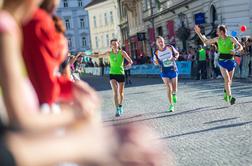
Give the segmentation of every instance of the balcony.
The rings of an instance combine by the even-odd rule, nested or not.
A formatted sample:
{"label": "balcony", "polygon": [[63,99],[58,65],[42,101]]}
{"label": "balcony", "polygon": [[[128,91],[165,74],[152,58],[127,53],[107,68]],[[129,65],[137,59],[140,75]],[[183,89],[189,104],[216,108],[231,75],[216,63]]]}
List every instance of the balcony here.
{"label": "balcony", "polygon": [[145,10],[144,11],[143,17],[144,21],[147,21],[154,18],[158,17],[160,15],[165,14],[169,12],[175,13],[176,12],[174,11],[183,6],[187,6],[188,7],[187,5],[196,0],[167,0],[169,1],[159,0],[161,1],[161,5],[159,10],[154,3],[152,6],[152,8],[149,8]]}
{"label": "balcony", "polygon": [[127,17],[121,17],[120,20],[119,26],[123,26],[123,25],[127,24]]}

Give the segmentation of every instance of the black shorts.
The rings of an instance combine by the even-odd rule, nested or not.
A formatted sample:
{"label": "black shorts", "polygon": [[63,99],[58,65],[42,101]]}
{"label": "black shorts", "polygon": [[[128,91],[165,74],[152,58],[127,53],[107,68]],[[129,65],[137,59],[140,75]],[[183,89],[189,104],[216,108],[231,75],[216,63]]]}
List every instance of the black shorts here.
{"label": "black shorts", "polygon": [[110,80],[115,80],[120,83],[123,82],[125,82],[125,75],[121,75],[111,74],[108,76],[110,76]]}

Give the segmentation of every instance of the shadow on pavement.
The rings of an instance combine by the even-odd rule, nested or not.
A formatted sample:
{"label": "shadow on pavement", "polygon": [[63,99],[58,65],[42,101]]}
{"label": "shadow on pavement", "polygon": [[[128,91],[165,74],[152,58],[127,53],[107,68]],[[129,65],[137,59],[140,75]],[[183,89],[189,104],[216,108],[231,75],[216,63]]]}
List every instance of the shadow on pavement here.
{"label": "shadow on pavement", "polygon": [[[99,91],[107,90],[111,90],[110,81],[108,76],[100,77],[102,76],[100,76],[82,75],[81,79],[86,82],[92,87],[96,90]],[[136,77],[132,77],[131,80],[132,80],[132,84],[128,85],[125,85],[125,88],[134,87],[138,87],[142,86],[149,85],[163,84],[162,80],[159,78],[155,78],[151,77],[147,78]]]}
{"label": "shadow on pavement", "polygon": [[[118,126],[134,123],[146,121],[154,119],[157,119],[169,117],[181,115],[193,113],[203,111],[209,111],[218,109],[219,108],[211,109],[207,109],[213,107],[211,106],[205,106],[207,107],[202,107],[186,111],[176,113],[172,113],[168,115],[157,116],[146,118],[134,120],[130,121],[122,122],[121,123],[122,119],[118,119],[121,121],[112,125]],[[152,113],[141,114],[139,115],[144,116],[153,115],[153,111]],[[128,119],[133,119],[134,117],[130,118]],[[166,112],[161,112],[164,113],[168,113]],[[220,108],[220,109],[224,109],[222,108],[224,107]],[[113,121],[112,119],[111,121]]]}
{"label": "shadow on pavement", "polygon": [[210,131],[222,129],[229,128],[244,126],[244,125],[251,124],[252,122],[252,121],[248,121],[250,122],[237,123],[235,124],[225,125],[219,126],[207,129],[200,130],[198,131],[194,131],[181,134],[169,136],[160,138],[161,139],[166,139],[179,137],[191,135],[196,134],[207,132],[211,132]]}
{"label": "shadow on pavement", "polygon": [[235,117],[233,118],[229,118],[218,120],[208,122],[202,123],[205,124],[211,124],[215,123],[228,121],[236,119],[240,118],[239,117]]}

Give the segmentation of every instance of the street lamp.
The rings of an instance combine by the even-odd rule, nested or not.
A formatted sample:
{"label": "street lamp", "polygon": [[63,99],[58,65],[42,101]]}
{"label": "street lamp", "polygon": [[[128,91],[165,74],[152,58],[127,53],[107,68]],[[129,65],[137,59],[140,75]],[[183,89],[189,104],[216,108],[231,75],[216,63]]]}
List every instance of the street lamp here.
{"label": "street lamp", "polygon": [[178,29],[176,34],[178,35],[176,35],[182,42],[183,46],[183,50],[186,50],[186,40],[189,38],[190,34],[190,29],[185,26],[186,16],[184,13],[180,13],[179,12],[178,17],[181,23],[181,27]]}
{"label": "street lamp", "polygon": [[179,13],[178,16],[181,23],[181,27],[185,27],[185,23],[184,23],[186,19],[186,15],[183,13]]}

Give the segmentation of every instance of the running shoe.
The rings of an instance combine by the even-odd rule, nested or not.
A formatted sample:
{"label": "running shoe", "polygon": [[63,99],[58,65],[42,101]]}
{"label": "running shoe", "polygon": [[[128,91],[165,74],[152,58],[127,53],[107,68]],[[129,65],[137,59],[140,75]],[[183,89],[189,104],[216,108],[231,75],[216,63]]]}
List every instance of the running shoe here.
{"label": "running shoe", "polygon": [[235,104],[236,99],[234,97],[230,96],[230,103],[231,105]]}
{"label": "running shoe", "polygon": [[174,112],[174,105],[172,103],[169,108],[168,112]]}
{"label": "running shoe", "polygon": [[124,112],[124,110],[122,106],[120,107],[118,107],[118,108],[121,116]]}
{"label": "running shoe", "polygon": [[178,103],[177,102],[177,98],[176,94],[172,94],[172,99],[174,104]]}
{"label": "running shoe", "polygon": [[115,115],[116,117],[120,117],[121,113],[120,115],[120,110],[118,106],[116,109],[116,114]]}

